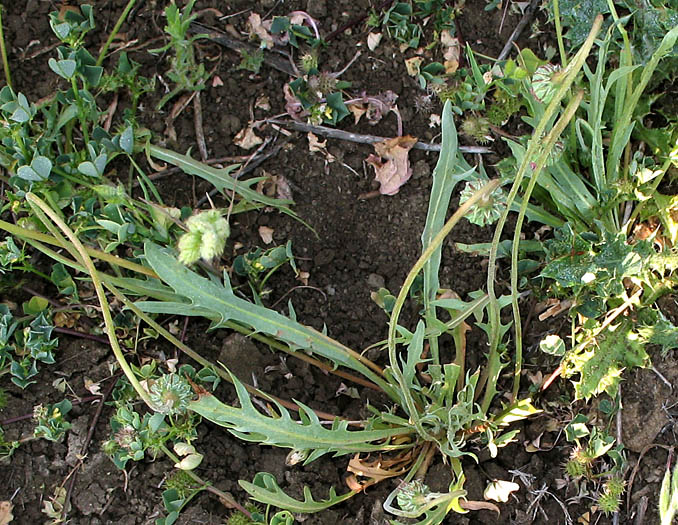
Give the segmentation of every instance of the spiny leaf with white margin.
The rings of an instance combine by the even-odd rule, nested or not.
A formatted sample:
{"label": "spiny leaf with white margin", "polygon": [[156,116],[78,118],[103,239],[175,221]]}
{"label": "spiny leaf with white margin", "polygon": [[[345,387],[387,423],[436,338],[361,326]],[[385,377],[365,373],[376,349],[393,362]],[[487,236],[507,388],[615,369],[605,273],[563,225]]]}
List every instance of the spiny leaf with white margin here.
{"label": "spiny leaf with white margin", "polygon": [[293,420],[288,410],[278,403],[272,401],[281,417],[272,417],[263,414],[255,408],[245,387],[236,377],[231,374],[241,408],[230,406],[220,402],[216,397],[208,393],[202,393],[198,399],[189,403],[188,408],[216,424],[225,428],[234,435],[242,440],[292,449],[313,451],[304,462],[308,463],[327,453],[332,453],[336,456],[350,453],[400,449],[402,446],[390,445],[385,441],[394,436],[406,434],[409,430],[400,428],[348,431],[348,421],[335,420],[330,428],[323,426],[315,413],[307,406],[298,402],[300,421]]}
{"label": "spiny leaf with white margin", "polygon": [[251,499],[264,504],[273,506],[290,511],[290,512],[307,514],[321,511],[350,498],[356,494],[355,490],[345,494],[337,496],[334,487],[331,486],[328,499],[318,501],[314,500],[309,487],[304,485],[304,501],[296,500],[285,493],[279,486],[274,476],[265,472],[260,472],[255,475],[252,483],[242,480],[238,481],[239,485],[250,495]]}
{"label": "spiny leaf with white margin", "polygon": [[145,256],[152,268],[164,282],[170,285],[180,297],[185,298],[188,302],[163,302],[142,301],[135,304],[143,311],[151,313],[179,314],[205,317],[215,321],[217,327],[230,320],[252,327],[257,332],[265,333],[285,342],[294,349],[301,348],[328,359],[333,363],[355,370],[383,388],[391,397],[395,396],[393,388],[374,372],[349,353],[349,349],[337,341],[265,307],[253,304],[235,296],[226,275],[224,275],[224,284],[202,277],[188,269],[164,249],[151,242],[145,242]]}
{"label": "spiny leaf with white margin", "polygon": [[586,399],[604,392],[614,398],[617,393],[623,368],[642,367],[649,367],[650,359],[644,349],[645,343],[641,336],[632,330],[630,322],[624,321],[616,326],[611,326],[598,336],[595,343],[586,348],[583,352],[575,354],[566,354],[563,364],[566,378],[579,372],[580,379],[573,382],[575,389],[575,399]]}

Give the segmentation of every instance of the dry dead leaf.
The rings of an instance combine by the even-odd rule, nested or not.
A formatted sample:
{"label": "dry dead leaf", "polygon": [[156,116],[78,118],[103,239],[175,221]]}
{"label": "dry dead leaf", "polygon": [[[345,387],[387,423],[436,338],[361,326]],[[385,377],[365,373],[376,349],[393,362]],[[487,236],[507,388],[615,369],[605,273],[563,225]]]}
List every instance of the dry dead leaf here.
{"label": "dry dead leaf", "polygon": [[266,48],[272,48],[274,44],[273,38],[271,34],[268,30],[264,25],[259,14],[255,13],[251,13],[248,19],[248,23],[249,27],[250,37],[257,36],[264,44]]}
{"label": "dry dead leaf", "polygon": [[255,102],[254,107],[260,109],[264,111],[269,111],[271,108],[269,97],[266,95],[262,95],[257,98]]}
{"label": "dry dead leaf", "polygon": [[365,486],[358,481],[355,475],[351,475],[347,477],[346,477],[345,481],[349,489],[356,492],[360,492],[364,490]]}
{"label": "dry dead leaf", "polygon": [[289,183],[285,177],[281,175],[273,175],[263,169],[263,180],[259,181],[256,186],[256,191],[261,194],[270,197],[274,197],[285,200],[293,200],[292,192]]}
{"label": "dry dead leaf", "polygon": [[[385,459],[381,458],[370,461],[367,458],[361,459],[359,454],[356,454],[349,462],[347,470],[352,473],[345,481],[351,490],[361,491],[374,484],[389,478],[399,476],[405,473],[410,467],[414,458],[412,451],[399,455],[391,459]],[[357,477],[368,478],[359,481]]]}
{"label": "dry dead leaf", "polygon": [[429,118],[429,128],[440,127],[441,125],[441,116],[438,114],[432,113]]}
{"label": "dry dead leaf", "polygon": [[306,135],[309,143],[309,150],[311,153],[320,152],[324,152],[326,147],[327,141],[320,141],[316,135],[310,132]]}
{"label": "dry dead leaf", "polygon": [[13,506],[10,501],[0,501],[0,525],[7,525],[13,520],[13,516],[12,512]]}
{"label": "dry dead leaf", "polygon": [[475,511],[478,510],[488,510],[495,511],[499,515],[501,510],[495,505],[491,503],[482,501],[476,501],[460,500],[459,503],[462,508],[466,510],[471,510]]}
{"label": "dry dead leaf", "polygon": [[452,36],[448,30],[442,30],[440,37],[440,41],[443,48],[444,67],[445,67],[446,74],[452,74],[456,72],[459,66],[459,61],[461,49],[460,43],[458,38]]}
{"label": "dry dead leaf", "polygon": [[419,57],[414,57],[405,60],[405,63],[407,71],[410,76],[415,77],[420,73],[420,68],[422,61],[423,63],[423,58]]}
{"label": "dry dead leaf", "polygon": [[58,311],[54,316],[54,325],[58,327],[74,328],[76,324],[80,317],[79,313],[68,312],[64,311]]}
{"label": "dry dead leaf", "polygon": [[572,306],[572,300],[560,300],[551,298],[553,299],[548,299],[544,305],[547,309],[539,315],[538,320],[543,321],[548,318],[554,317],[567,310]]}
{"label": "dry dead leaf", "polygon": [[273,239],[273,237],[274,229],[270,228],[266,226],[260,226],[258,230],[260,237],[264,243],[268,245],[268,244],[272,243]]}
{"label": "dry dead leaf", "polygon": [[246,128],[242,129],[233,139],[233,143],[240,147],[244,149],[250,149],[263,143],[263,140],[255,134],[254,130],[251,124]]}
{"label": "dry dead leaf", "polygon": [[84,385],[85,389],[89,391],[92,395],[101,395],[101,391],[100,390],[101,386],[99,382],[95,382],[90,379],[86,377],[84,379]]}
{"label": "dry dead leaf", "polygon": [[542,431],[537,437],[530,441],[525,441],[524,446],[527,453],[533,453],[537,452],[541,450],[541,439],[543,435]]}
{"label": "dry dead leaf", "polygon": [[408,153],[417,141],[416,138],[408,135],[385,140],[385,141],[373,144],[377,155],[371,154],[366,160],[368,164],[372,165],[375,169],[376,174],[375,178],[380,184],[379,192],[384,195],[393,195],[398,193],[400,187],[408,181],[412,174],[412,170],[408,158]]}
{"label": "dry dead leaf", "polygon": [[278,199],[289,200],[293,200],[292,190],[291,189],[288,180],[282,175],[274,176],[274,180],[276,188],[276,196]]}
{"label": "dry dead leaf", "polygon": [[539,370],[533,373],[532,373],[528,371],[526,373],[528,379],[531,383],[533,385],[537,386],[541,386],[543,383],[544,378],[543,375],[542,371]]}
{"label": "dry dead leaf", "polygon": [[367,37],[367,44],[368,48],[370,51],[374,51],[379,44],[382,38],[382,33],[369,33]]}
{"label": "dry dead leaf", "polygon": [[285,110],[293,119],[301,121],[304,116],[308,114],[301,103],[294,94],[288,83],[283,86],[283,92],[286,103],[285,106]]}
{"label": "dry dead leaf", "polygon": [[358,123],[363,115],[367,112],[367,108],[362,104],[350,104],[346,107],[350,110],[354,117],[354,124]]}

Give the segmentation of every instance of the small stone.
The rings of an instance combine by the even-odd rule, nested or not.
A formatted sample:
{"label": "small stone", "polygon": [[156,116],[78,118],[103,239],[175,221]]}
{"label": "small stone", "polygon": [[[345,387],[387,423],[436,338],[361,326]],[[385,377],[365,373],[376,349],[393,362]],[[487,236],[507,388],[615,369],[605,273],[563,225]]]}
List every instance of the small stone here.
{"label": "small stone", "polygon": [[250,381],[253,373],[258,375],[262,374],[265,363],[262,354],[252,340],[241,334],[235,333],[225,339],[223,342],[221,351],[219,355],[219,361],[223,363],[236,377],[242,381]]}
{"label": "small stone", "polygon": [[307,0],[307,7],[306,9],[309,14],[315,18],[324,18],[327,14],[327,5],[325,0]]}
{"label": "small stone", "polygon": [[331,249],[323,249],[315,256],[314,261],[315,266],[321,266],[326,265],[330,263],[334,260],[335,256],[335,251]]}
{"label": "small stone", "polygon": [[414,180],[430,176],[431,173],[431,169],[428,163],[424,160],[419,160],[414,164],[413,169],[413,174],[412,176]]}
{"label": "small stone", "polygon": [[377,290],[385,287],[385,278],[381,275],[374,273],[370,273],[367,279],[367,283],[370,288]]}

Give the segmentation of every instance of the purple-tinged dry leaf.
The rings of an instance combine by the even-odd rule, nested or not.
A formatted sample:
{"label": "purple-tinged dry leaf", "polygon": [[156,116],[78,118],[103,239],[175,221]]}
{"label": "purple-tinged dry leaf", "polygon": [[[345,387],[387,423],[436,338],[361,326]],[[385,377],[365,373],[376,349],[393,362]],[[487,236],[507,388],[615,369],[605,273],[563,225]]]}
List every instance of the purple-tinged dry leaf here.
{"label": "purple-tinged dry leaf", "polygon": [[409,151],[417,141],[417,138],[408,135],[385,140],[385,141],[373,144],[377,155],[371,154],[366,160],[368,164],[372,165],[375,169],[376,174],[375,178],[380,184],[379,192],[384,195],[393,195],[397,193],[402,185],[411,177],[412,173],[408,157]]}
{"label": "purple-tinged dry leaf", "polygon": [[295,120],[302,121],[303,119],[308,113],[303,107],[301,103],[294,94],[289,84],[285,84],[283,88],[284,97],[286,102],[285,107],[286,112]]}
{"label": "purple-tinged dry leaf", "polygon": [[388,90],[374,97],[368,97],[367,101],[368,105],[366,117],[368,119],[369,123],[373,125],[380,121],[388,112],[392,111],[398,114],[396,103],[399,96],[392,91]]}
{"label": "purple-tinged dry leaf", "polygon": [[363,93],[362,96],[351,101],[346,104],[348,108],[354,116],[354,120],[356,125],[364,114],[370,125],[375,125],[383,119],[385,115],[392,111],[397,115],[399,134],[401,134],[402,123],[399,111],[396,102],[399,96],[392,91],[388,90],[375,96],[370,96]]}

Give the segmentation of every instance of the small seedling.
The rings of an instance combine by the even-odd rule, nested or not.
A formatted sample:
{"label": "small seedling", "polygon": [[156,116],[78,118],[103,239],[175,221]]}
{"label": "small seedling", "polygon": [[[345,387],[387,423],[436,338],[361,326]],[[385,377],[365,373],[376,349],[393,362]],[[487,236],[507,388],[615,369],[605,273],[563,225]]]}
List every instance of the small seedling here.
{"label": "small seedling", "polygon": [[565,428],[565,434],[568,441],[575,444],[569,459],[565,465],[565,471],[569,477],[579,483],[587,481],[596,483],[599,487],[597,501],[598,506],[604,513],[609,514],[620,510],[621,497],[625,490],[623,475],[626,463],[622,446],[614,446],[615,439],[596,427],[588,428],[589,419],[582,414],[578,414]]}
{"label": "small seedling", "polygon": [[196,0],[189,0],[181,12],[174,2],[170,3],[165,9],[165,16],[168,24],[164,28],[170,39],[166,45],[160,48],[152,50],[153,53],[160,53],[171,50],[173,54],[170,60],[170,69],[167,73],[167,77],[176,85],[160,99],[157,105],[159,111],[167,102],[183,91],[198,91],[204,89],[209,74],[205,69],[204,64],[196,62],[194,43],[204,37],[204,35],[187,36],[190,25],[197,15],[191,13]]}

